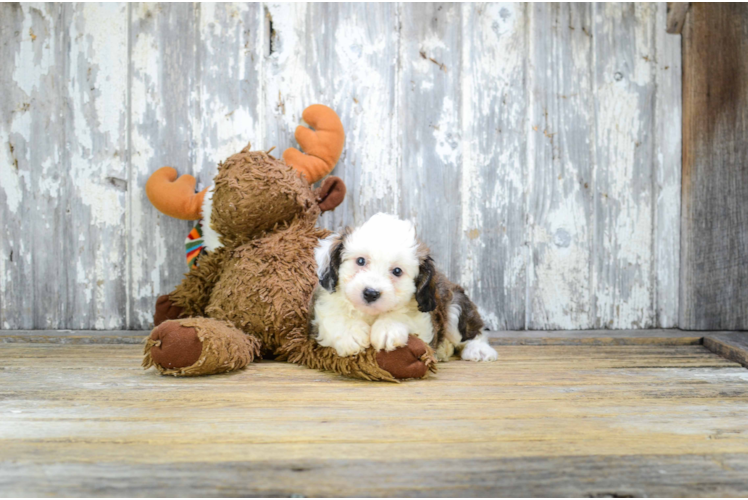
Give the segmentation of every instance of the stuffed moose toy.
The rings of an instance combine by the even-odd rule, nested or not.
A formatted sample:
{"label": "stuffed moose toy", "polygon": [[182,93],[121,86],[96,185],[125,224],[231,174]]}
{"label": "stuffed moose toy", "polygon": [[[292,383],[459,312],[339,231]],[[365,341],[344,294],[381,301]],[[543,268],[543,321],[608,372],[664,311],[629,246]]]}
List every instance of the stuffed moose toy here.
{"label": "stuffed moose toy", "polygon": [[294,135],[305,153],[293,148],[286,149],[281,161],[262,151],[250,151],[249,146],[220,164],[212,186],[196,194],[194,177],[186,174],[178,178],[175,168],[164,167],[155,172],[146,183],[146,192],[153,205],[164,214],[184,220],[200,220],[204,245],[197,262],[173,292],[158,298],[154,318],[155,327],[146,341],[143,368],[154,366],[164,375],[191,376],[223,373],[241,369],[258,357],[283,360],[366,380],[394,381],[401,379],[425,377],[434,366],[433,352],[423,341],[411,335],[408,345],[389,352],[376,352],[371,348],[357,355],[342,358],[331,348],[318,345],[309,333],[309,306],[318,281],[314,252],[319,240],[331,233],[316,226],[320,214],[343,203],[346,188],[341,179],[330,176],[315,190],[310,186],[330,173],[342,153],[345,136],[341,122],[333,110],[323,105],[313,105],[304,110],[302,118],[312,129],[299,125]]}

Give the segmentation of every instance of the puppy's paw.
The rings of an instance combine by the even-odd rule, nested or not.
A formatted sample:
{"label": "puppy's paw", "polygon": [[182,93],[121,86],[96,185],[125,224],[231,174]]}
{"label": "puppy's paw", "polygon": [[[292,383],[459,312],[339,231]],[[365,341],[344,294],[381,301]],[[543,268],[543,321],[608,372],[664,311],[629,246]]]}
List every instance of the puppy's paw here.
{"label": "puppy's paw", "polygon": [[485,338],[481,337],[468,341],[462,350],[461,357],[464,360],[480,362],[481,361],[496,361],[498,357],[497,351],[489,345]]}
{"label": "puppy's paw", "polygon": [[370,327],[365,322],[348,324],[346,329],[336,340],[332,346],[336,351],[339,356],[344,357],[355,355],[364,350],[370,346]]}
{"label": "puppy's paw", "polygon": [[387,319],[382,319],[375,322],[371,328],[371,345],[377,350],[392,351],[397,348],[408,344],[408,329],[405,324],[395,321]]}

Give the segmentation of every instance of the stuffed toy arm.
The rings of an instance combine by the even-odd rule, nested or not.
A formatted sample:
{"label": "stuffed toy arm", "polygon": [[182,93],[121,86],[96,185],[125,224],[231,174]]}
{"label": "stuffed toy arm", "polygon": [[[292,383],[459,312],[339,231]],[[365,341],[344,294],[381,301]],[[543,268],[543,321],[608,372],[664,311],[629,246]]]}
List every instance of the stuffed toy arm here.
{"label": "stuffed toy arm", "polygon": [[371,347],[362,352],[352,356],[342,357],[338,355],[334,348],[320,346],[314,339],[309,337],[308,331],[300,331],[293,334],[293,339],[279,351],[277,359],[282,359],[314,369],[333,372],[346,376],[366,380],[396,382],[404,379],[425,378],[429,372],[436,372],[436,361],[433,351],[426,343],[414,336],[409,337],[408,344],[390,352],[378,351]]}
{"label": "stuffed toy arm", "polygon": [[180,284],[170,294],[161,296],[157,299],[154,316],[154,326],[159,326],[163,321],[189,317],[200,317],[205,315],[205,310],[209,303],[211,293],[220,276],[225,258],[227,253],[225,248],[220,248],[204,255],[200,259],[200,265],[192,267]]}

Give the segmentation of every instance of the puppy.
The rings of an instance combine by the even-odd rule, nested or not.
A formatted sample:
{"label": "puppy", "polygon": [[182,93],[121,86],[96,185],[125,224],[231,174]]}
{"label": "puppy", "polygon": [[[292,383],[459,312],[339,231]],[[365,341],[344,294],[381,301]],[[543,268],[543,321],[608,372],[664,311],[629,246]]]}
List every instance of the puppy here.
{"label": "puppy", "polygon": [[409,334],[415,335],[433,347],[440,361],[447,361],[456,349],[460,350],[462,359],[477,361],[495,361],[498,355],[483,336],[484,326],[477,309],[460,286],[450,282],[436,269],[426,246],[417,240],[413,224],[380,212],[356,230],[347,229],[341,234],[322,239],[315,253],[320,283],[314,294],[309,327],[320,345],[332,347],[343,357],[353,355],[371,346],[389,351],[406,344]]}

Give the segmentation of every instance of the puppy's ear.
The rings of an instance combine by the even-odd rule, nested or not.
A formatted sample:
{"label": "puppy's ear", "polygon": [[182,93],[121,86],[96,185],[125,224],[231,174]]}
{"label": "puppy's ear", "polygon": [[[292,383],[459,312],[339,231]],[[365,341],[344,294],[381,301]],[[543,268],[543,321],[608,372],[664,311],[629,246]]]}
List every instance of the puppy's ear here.
{"label": "puppy's ear", "polygon": [[333,240],[329,247],[329,253],[325,263],[320,267],[319,272],[320,285],[332,294],[335,291],[338,283],[339,270],[342,260],[342,253],[344,249],[344,241],[348,232],[347,229],[344,233]]}
{"label": "puppy's ear", "polygon": [[421,261],[419,267],[419,273],[415,281],[416,287],[416,292],[415,294],[418,305],[419,312],[432,312],[436,307],[436,286],[434,278],[435,272],[435,267],[430,255],[426,255]]}

